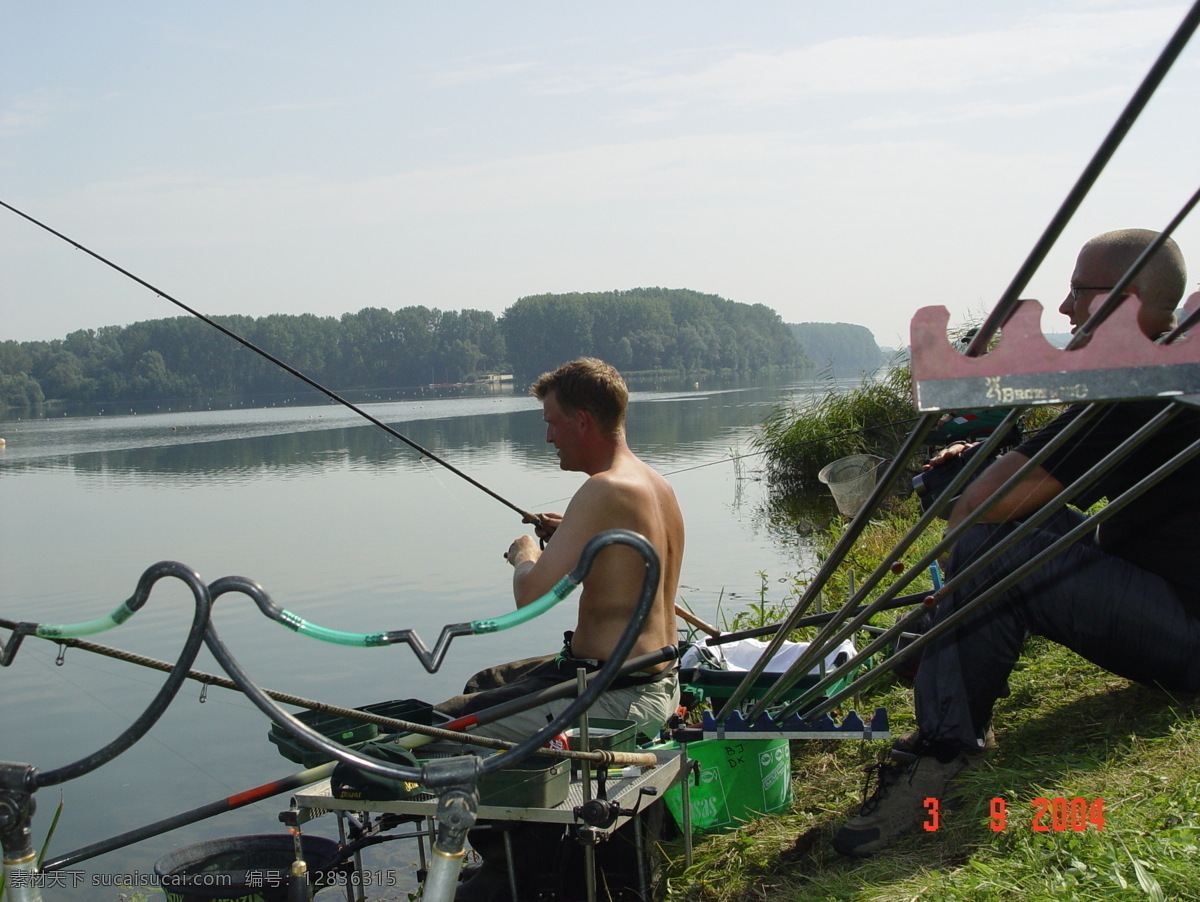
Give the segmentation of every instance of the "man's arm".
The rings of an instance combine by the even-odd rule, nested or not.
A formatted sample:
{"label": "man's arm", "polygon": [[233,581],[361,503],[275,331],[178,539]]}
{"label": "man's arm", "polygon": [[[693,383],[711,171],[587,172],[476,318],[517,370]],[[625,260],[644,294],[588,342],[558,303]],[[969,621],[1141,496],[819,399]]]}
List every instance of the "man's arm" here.
{"label": "man's arm", "polygon": [[535,539],[528,535],[517,537],[505,556],[514,567],[513,590],[517,608],[523,607],[541,597],[576,566],[584,547],[591,538],[617,521],[611,511],[612,502],[603,480],[592,477],[581,487],[556,525],[552,538],[543,550],[539,550]]}
{"label": "man's arm", "polygon": [[[980,522],[1005,522],[1026,516],[1038,509],[1062,491],[1063,485],[1046,470],[1038,467],[1031,472],[982,517]],[[985,469],[966,488],[954,507],[948,520],[947,530],[953,529],[977,508],[998,491],[1001,486],[1030,459],[1024,455],[1015,451],[1005,454]]]}

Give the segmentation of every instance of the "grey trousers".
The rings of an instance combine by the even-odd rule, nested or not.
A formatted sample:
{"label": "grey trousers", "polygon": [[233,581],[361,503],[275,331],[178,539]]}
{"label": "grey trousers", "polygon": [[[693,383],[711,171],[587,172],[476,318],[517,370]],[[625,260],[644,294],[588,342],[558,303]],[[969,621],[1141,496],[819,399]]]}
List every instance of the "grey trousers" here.
{"label": "grey trousers", "polygon": [[[1200,606],[1162,578],[1099,549],[1086,538],[1053,558],[924,650],[915,684],[916,715],[922,738],[941,746],[978,751],[997,699],[1008,694],[1007,680],[1029,635],[1044,636],[1074,651],[1107,671],[1140,683],[1191,693],[1200,691]],[[938,604],[935,624],[984,589],[998,581],[1082,520],[1082,514],[1067,508],[996,559],[962,589]],[[953,549],[948,570],[953,575],[1015,528],[1014,524],[983,524],[970,529]]]}
{"label": "grey trousers", "polygon": [[[487,707],[531,694],[575,677],[577,663],[593,672],[599,669],[598,662],[551,655],[526,659],[486,669],[475,674],[467,683],[464,693],[437,704],[434,709],[454,717],[477,712]],[[589,710],[590,716],[634,721],[638,733],[652,739],[657,738],[660,730],[679,705],[680,694],[677,671],[672,672],[653,682],[609,689],[599,697]],[[473,734],[517,742],[530,736],[569,706],[573,697],[544,703],[527,711],[475,728]]]}

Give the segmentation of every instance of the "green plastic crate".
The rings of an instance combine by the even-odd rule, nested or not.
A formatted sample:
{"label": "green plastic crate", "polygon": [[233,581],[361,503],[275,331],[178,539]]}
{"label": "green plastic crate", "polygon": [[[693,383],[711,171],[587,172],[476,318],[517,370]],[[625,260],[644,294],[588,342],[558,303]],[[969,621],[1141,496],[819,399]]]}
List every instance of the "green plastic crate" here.
{"label": "green plastic crate", "polygon": [[[589,745],[591,750],[630,751],[635,750],[636,722],[629,720],[590,717],[588,721],[589,727]],[[571,750],[578,750],[582,748],[580,741],[580,728],[576,726],[566,731]]]}
{"label": "green plastic crate", "polygon": [[[297,718],[316,731],[348,747],[355,748],[380,736],[380,729],[376,724],[359,721],[337,715],[309,711],[296,714]],[[434,711],[430,704],[416,699],[403,699],[361,706],[360,710],[381,716],[399,719],[430,726],[447,721],[446,716]],[[328,760],[327,756],[302,744],[279,726],[272,723],[268,738],[284,757],[307,768],[317,766]]]}
{"label": "green plastic crate", "polygon": [[480,805],[531,808],[549,808],[564,802],[568,794],[570,779],[570,760],[532,754],[517,767],[503,769],[484,775],[479,784]]}

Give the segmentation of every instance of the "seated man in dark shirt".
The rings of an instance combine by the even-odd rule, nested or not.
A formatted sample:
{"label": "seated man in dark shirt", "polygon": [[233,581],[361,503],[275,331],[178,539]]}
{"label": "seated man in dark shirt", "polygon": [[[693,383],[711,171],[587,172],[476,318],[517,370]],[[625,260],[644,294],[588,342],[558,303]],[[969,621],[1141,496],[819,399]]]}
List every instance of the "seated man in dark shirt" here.
{"label": "seated man in dark shirt", "polygon": [[[947,784],[981,755],[996,699],[1007,694],[1007,679],[1029,635],[1045,636],[1119,676],[1176,691],[1200,692],[1200,575],[1188,562],[1200,536],[1200,460],[1193,459],[1108,520],[1089,538],[1073,544],[925,648],[915,680],[917,731],[880,766],[879,785],[858,814],[843,826],[833,841],[837,851],[860,858],[876,853],[927,818],[926,798],[946,799]],[[1151,400],[1111,404],[998,502],[952,549],[947,571],[957,573],[1014,528],[1013,524],[1046,504],[1171,402]],[[1092,238],[1080,252],[1069,292],[1060,309],[1076,328],[1156,236],[1146,230],[1121,230]],[[1129,285],[1127,303],[1139,303],[1138,328],[1148,342],[1170,328],[1187,279],[1179,247],[1168,240]],[[1200,437],[1200,414],[1188,408],[1072,504],[1084,508],[1103,497],[1113,498]],[[937,606],[935,624],[1009,574],[1083,520],[1079,511],[1065,508],[1021,540]],[[1072,407],[1033,437],[992,464],[962,493],[949,518],[950,529],[964,520],[1055,435],[1082,413],[1083,405]]]}

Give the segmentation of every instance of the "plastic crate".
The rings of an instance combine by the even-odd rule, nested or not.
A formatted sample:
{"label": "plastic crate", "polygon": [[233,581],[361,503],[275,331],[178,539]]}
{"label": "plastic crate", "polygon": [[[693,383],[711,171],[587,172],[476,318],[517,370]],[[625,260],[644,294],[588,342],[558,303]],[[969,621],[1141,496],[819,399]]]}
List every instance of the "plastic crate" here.
{"label": "plastic crate", "polygon": [[567,799],[570,781],[570,760],[538,755],[531,755],[516,767],[503,769],[484,775],[479,784],[480,805],[531,808],[548,808],[556,806]]}
{"label": "plastic crate", "polygon": [[[565,801],[569,792],[572,759],[533,754],[513,768],[506,768],[484,775],[478,785],[480,804],[519,808],[551,808]],[[500,753],[468,744],[449,741],[437,741],[415,750],[419,761],[470,754],[489,759]]]}
{"label": "plastic crate", "polygon": [[[381,731],[378,725],[327,713],[310,711],[297,714],[297,718],[314,730],[350,748],[356,748],[381,736]],[[360,710],[381,716],[395,718],[429,726],[447,722],[447,716],[435,711],[429,703],[415,699],[403,699],[361,706]],[[328,760],[328,756],[303,744],[277,725],[273,724],[267,737],[284,757],[307,768],[319,765]]]}
{"label": "plastic crate", "polygon": [[[588,719],[589,729],[589,745],[591,750],[630,751],[635,750],[636,722],[632,720],[600,718],[593,717]],[[574,727],[566,731],[571,750],[581,750],[579,727]]]}
{"label": "plastic crate", "polygon": [[[689,759],[699,765],[699,785],[689,785],[691,827],[694,833],[716,833],[734,829],[748,821],[788,809],[792,803],[791,768],[788,739],[764,740],[704,740],[687,743]],[[683,789],[676,783],[665,792],[664,800],[674,819],[683,828]],[[676,749],[679,743],[669,741],[650,747],[654,749]]]}

